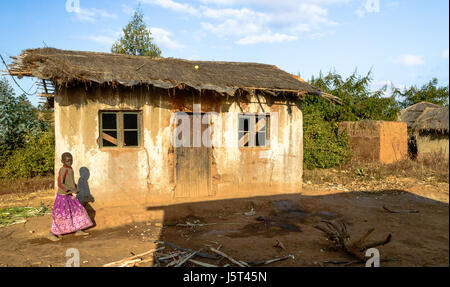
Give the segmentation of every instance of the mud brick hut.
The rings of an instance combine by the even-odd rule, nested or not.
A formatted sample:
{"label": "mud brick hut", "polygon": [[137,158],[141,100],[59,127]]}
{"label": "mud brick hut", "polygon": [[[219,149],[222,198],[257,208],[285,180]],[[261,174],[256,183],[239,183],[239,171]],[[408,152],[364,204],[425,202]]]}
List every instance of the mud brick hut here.
{"label": "mud brick hut", "polygon": [[[68,151],[73,153],[75,176],[81,167],[89,171],[89,186],[92,194],[99,202],[120,201],[141,203],[161,200],[236,197],[298,192],[302,185],[303,140],[301,100],[306,94],[310,94],[335,99],[274,66],[254,63],[192,61],[168,58],[151,59],[146,57],[100,53],[61,50],[50,48],[25,50],[10,66],[10,74],[21,77],[25,76],[38,78],[43,81],[44,94],[54,106],[55,120],[56,150],[55,168],[60,168],[60,155]],[[179,136],[187,132],[193,135],[186,145],[178,147],[173,144],[173,135]],[[213,145],[199,145],[199,134],[204,135],[206,130]],[[179,115],[188,116],[187,124],[177,119]]]}
{"label": "mud brick hut", "polygon": [[432,153],[441,153],[445,158],[449,156],[449,107],[441,107],[439,108],[426,108],[411,127],[417,143],[417,155],[420,157]]}
{"label": "mud brick hut", "polygon": [[351,122],[343,122],[339,123],[339,133],[345,132],[347,135],[349,140],[349,144],[354,154],[354,157],[361,161],[378,162],[387,164],[407,158],[408,154],[407,129],[407,124],[403,122],[374,121],[364,120],[365,121]]}

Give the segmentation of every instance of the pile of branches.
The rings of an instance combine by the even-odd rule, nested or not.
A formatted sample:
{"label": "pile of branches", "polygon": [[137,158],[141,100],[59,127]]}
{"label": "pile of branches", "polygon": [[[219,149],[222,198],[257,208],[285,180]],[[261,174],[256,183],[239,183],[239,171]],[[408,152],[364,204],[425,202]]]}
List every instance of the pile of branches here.
{"label": "pile of branches", "polygon": [[346,223],[342,221],[331,221],[323,220],[324,225],[316,225],[313,227],[325,233],[326,237],[331,241],[333,245],[330,249],[337,250],[344,250],[347,254],[351,255],[356,258],[360,262],[365,262],[367,259],[365,255],[366,251],[371,248],[388,244],[392,240],[392,236],[390,233],[385,239],[371,242],[365,242],[375,229],[373,228],[367,231],[365,235],[360,238],[361,239],[355,241],[351,239],[349,229]]}

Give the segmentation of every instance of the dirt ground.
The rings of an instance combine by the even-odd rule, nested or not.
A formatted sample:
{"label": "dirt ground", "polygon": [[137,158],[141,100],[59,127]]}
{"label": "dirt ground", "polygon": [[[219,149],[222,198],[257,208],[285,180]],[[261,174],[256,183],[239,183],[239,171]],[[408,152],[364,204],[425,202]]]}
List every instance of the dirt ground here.
{"label": "dirt ground", "polygon": [[[319,224],[324,219],[341,219],[348,223],[353,238],[357,239],[371,228],[375,228],[370,240],[379,240],[391,234],[393,239],[388,245],[378,247],[381,259],[389,259],[388,263],[383,261],[380,266],[449,266],[449,188],[447,183],[432,184],[405,178],[389,186],[389,181],[353,186],[305,183],[301,194],[281,195],[239,199],[227,199],[187,204],[183,203],[160,207],[148,207],[148,212],[155,210],[163,211],[164,216],[159,219],[149,216],[149,220],[143,220],[111,228],[98,225],[90,230],[87,237],[64,236],[60,242],[52,242],[46,239],[51,223],[51,215],[27,219],[26,223],[0,228],[0,266],[66,266],[66,249],[77,248],[80,252],[80,266],[99,266],[162,246],[161,241],[171,242],[181,247],[213,254],[208,248],[221,246],[220,250],[234,258],[248,262],[265,260],[291,255],[295,258],[274,263],[266,266],[339,266],[324,261],[350,261],[354,259],[341,251],[329,250],[330,242],[312,225]],[[52,190],[25,194],[8,194],[0,196],[0,208],[14,206],[38,206],[42,203],[51,207],[54,196]],[[197,258],[201,261],[222,266],[231,263],[227,260]],[[415,210],[419,213],[389,213],[383,206],[396,211]],[[118,216],[116,208],[103,216]],[[274,246],[278,240],[284,245],[285,250]],[[161,253],[169,254],[173,250],[167,246]],[[179,226],[187,223],[196,223],[196,226]],[[141,266],[153,266],[152,261]],[[123,207],[121,211],[126,212],[130,207]],[[183,266],[194,266],[188,262]],[[361,263],[349,266],[363,266]]]}

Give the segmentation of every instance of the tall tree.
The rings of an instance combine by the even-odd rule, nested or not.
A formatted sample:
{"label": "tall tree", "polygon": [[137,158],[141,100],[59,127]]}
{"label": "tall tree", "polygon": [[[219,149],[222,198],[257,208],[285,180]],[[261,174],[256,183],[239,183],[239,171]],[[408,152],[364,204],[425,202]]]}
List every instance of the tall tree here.
{"label": "tall tree", "polygon": [[112,53],[134,55],[154,57],[161,57],[161,51],[152,41],[151,32],[147,27],[144,21],[144,16],[142,11],[138,8],[135,12],[130,22],[126,26],[123,30],[123,36],[113,44],[111,51]]}
{"label": "tall tree", "polygon": [[399,98],[402,109],[407,107],[423,101],[434,103],[439,105],[443,105],[448,106],[449,102],[449,86],[438,87],[438,81],[435,77],[431,81],[419,88],[415,86],[411,86],[411,87],[402,91],[400,89],[393,87],[393,95]]}

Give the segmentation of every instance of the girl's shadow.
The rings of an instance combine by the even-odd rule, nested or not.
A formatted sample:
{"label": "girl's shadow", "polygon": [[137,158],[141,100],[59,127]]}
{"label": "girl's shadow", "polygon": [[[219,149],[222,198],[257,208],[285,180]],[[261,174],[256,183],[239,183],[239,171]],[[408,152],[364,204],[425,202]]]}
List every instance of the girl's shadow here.
{"label": "girl's shadow", "polygon": [[95,219],[96,212],[89,203],[94,202],[95,202],[95,200],[90,191],[88,180],[90,176],[90,172],[88,168],[86,167],[81,167],[79,171],[80,173],[80,177],[78,181],[78,187],[80,191],[76,196],[77,199],[85,208],[94,225],[95,226],[96,226]]}

